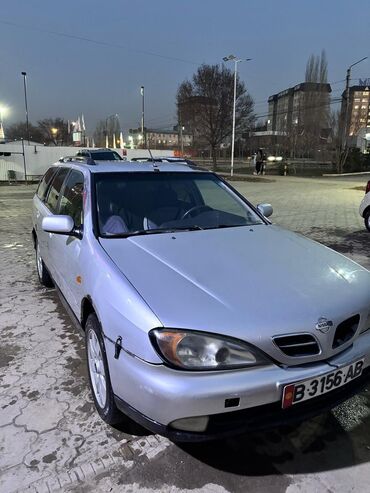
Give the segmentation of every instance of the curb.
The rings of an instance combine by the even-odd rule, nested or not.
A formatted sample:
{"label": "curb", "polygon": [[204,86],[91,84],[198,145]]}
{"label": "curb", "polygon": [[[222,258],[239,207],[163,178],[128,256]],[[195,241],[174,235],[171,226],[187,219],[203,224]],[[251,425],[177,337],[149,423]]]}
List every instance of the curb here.
{"label": "curb", "polygon": [[324,174],[321,176],[326,177],[338,177],[355,176],[370,175],[370,171],[365,171],[363,172],[354,172],[350,173],[334,174]]}

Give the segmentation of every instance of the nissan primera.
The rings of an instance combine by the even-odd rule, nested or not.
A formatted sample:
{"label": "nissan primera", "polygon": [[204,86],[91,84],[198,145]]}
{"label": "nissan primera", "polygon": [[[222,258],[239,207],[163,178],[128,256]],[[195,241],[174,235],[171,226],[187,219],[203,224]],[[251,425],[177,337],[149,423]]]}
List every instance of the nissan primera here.
{"label": "nissan primera", "polygon": [[370,272],[347,258],[319,244],[270,223],[272,208],[269,204],[254,206],[217,175],[184,163],[95,163],[90,160],[86,164],[79,162],[58,163],[50,168],[41,181],[33,201],[33,236],[39,280],[46,286],[55,285],[85,332],[88,373],[93,397],[98,413],[108,423],[113,424],[122,419],[122,412],[151,430],[178,440],[203,440],[307,418],[332,407],[359,391],[368,378],[370,367]]}

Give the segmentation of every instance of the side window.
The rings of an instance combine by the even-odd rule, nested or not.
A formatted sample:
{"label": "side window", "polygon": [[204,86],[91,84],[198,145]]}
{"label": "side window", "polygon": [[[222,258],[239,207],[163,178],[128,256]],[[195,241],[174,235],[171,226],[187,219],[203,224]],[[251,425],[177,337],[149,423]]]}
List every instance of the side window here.
{"label": "side window", "polygon": [[72,217],[76,227],[80,227],[83,223],[83,198],[84,178],[82,172],[72,170],[66,181],[61,195],[57,213],[63,215],[68,215]]}
{"label": "side window", "polygon": [[37,196],[43,201],[45,197],[48,190],[49,185],[52,179],[58,168],[54,167],[48,169],[43,177],[40,182],[36,192]]}
{"label": "side window", "polygon": [[48,194],[45,203],[52,213],[56,213],[56,210],[58,202],[59,196],[62,186],[64,180],[69,171],[69,168],[59,168],[59,169],[52,182],[50,186]]}

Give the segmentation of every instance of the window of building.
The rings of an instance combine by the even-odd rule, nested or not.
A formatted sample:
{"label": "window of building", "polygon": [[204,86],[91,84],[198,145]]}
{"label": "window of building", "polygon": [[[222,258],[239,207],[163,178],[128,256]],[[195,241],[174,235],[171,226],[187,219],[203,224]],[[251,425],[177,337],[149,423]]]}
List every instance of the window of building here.
{"label": "window of building", "polygon": [[354,109],[358,109],[359,107],[359,105],[355,105],[354,108]]}

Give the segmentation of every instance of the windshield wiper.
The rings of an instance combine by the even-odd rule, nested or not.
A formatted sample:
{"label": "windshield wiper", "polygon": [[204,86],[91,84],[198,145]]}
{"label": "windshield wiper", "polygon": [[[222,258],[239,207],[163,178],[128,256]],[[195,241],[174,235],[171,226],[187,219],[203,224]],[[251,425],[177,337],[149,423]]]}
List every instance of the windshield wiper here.
{"label": "windshield wiper", "polygon": [[162,228],[158,228],[146,230],[139,230],[126,233],[118,234],[114,234],[105,236],[105,238],[127,238],[133,236],[148,235],[155,234],[168,233],[172,233],[180,231],[194,231],[201,230],[205,229],[197,225],[191,225],[193,226],[176,227]]}

